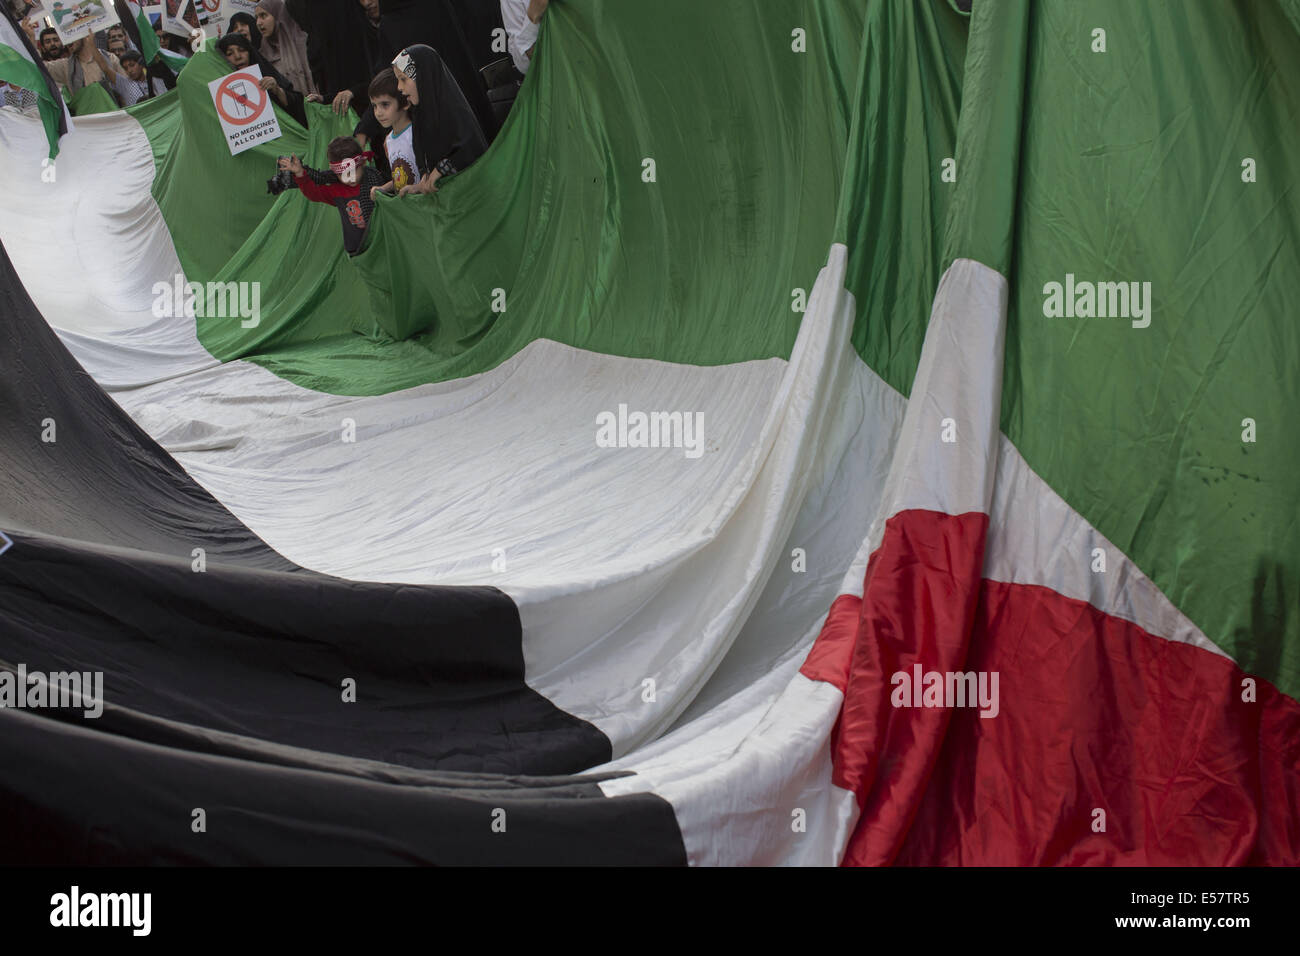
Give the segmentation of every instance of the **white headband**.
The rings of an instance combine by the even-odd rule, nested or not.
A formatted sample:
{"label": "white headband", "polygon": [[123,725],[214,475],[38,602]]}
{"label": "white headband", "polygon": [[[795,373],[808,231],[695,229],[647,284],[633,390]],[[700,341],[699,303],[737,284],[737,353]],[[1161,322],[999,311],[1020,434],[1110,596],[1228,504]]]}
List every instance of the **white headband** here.
{"label": "white headband", "polygon": [[392,60],[392,65],[394,66],[411,79],[416,79],[416,66],[412,58],[408,52],[403,50]]}
{"label": "white headband", "polygon": [[351,185],[355,183],[361,168],[373,154],[367,151],[358,155],[346,158],[340,161],[328,163],[330,170],[346,184]]}

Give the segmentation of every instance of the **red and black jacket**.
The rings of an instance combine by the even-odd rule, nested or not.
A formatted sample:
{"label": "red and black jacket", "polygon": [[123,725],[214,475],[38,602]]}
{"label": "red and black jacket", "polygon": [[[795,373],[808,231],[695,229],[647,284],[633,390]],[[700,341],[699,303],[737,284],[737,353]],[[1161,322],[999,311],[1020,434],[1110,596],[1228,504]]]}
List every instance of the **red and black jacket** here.
{"label": "red and black jacket", "polygon": [[357,185],[349,186],[340,181],[333,172],[317,170],[304,166],[304,174],[294,178],[299,189],[309,200],[336,205],[341,217],[345,249],[350,256],[360,251],[370,220],[374,205],[370,195],[371,187],[384,184],[383,176],[371,165],[362,166],[360,181]]}

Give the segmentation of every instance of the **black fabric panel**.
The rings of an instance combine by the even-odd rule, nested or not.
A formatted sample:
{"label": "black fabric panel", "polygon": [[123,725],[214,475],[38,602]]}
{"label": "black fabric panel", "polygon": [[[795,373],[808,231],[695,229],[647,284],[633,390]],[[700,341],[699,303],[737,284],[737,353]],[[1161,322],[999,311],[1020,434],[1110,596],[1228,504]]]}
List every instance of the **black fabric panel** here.
{"label": "black fabric panel", "polygon": [[[0,246],[0,530],[42,533],[87,543],[186,556],[195,547],[205,547],[208,559],[246,567],[290,571],[301,570],[272,550],[191,479],[167,453],[130,419],[75,361],[32,304],[7,255]],[[56,442],[42,442],[43,422],[53,420]]]}
{"label": "black fabric panel", "polygon": [[[89,547],[59,539],[14,535],[15,547],[0,559],[0,661],[38,671],[103,671],[105,699],[159,717],[294,746],[416,767],[515,773],[573,773],[610,759],[609,741],[587,723],[562,712],[525,685],[518,610],[503,594],[491,588],[422,588],[348,582],[313,574],[259,571],[209,564],[207,572],[194,573],[188,550],[173,556]],[[342,700],[344,678],[356,681],[356,702]],[[108,717],[96,722],[114,730]]]}
{"label": "black fabric panel", "polygon": [[[43,719],[25,712],[0,709],[0,767],[24,769],[0,774],[0,864],[25,863],[283,865],[346,864],[535,865],[685,865],[685,855],[670,805],[651,795],[605,798],[592,780],[465,781],[457,776],[428,774],[421,779],[391,783],[176,751]],[[194,809],[204,810],[206,832],[193,832]],[[493,820],[504,820],[504,832],[493,831]]]}
{"label": "black fabric panel", "polygon": [[[81,370],[28,298],[5,253],[0,248],[0,527],[14,542],[0,557],[0,667],[33,671],[102,671],[106,708],[98,720],[73,712],[0,710],[0,855],[67,862],[243,861],[534,862],[582,862],[586,853],[647,852],[644,863],[682,852],[671,809],[654,797],[626,800],[611,810],[592,783],[504,775],[574,773],[610,759],[609,739],[525,686],[519,611],[504,593],[489,587],[423,587],[352,582],[305,570],[279,556],[200,487]],[[530,828],[530,841],[485,842],[498,835],[485,828],[456,837],[484,787],[506,791]],[[171,814],[196,803],[195,792],[223,807],[239,807],[220,839],[196,850]],[[568,845],[585,820],[599,832],[602,820],[623,834],[607,848]],[[343,827],[336,853],[321,827]],[[356,681],[356,702],[343,701],[343,679]],[[45,419],[55,420],[56,442],[41,441]],[[204,549],[206,570],[195,571],[195,548]],[[231,779],[251,795],[240,805]]]}

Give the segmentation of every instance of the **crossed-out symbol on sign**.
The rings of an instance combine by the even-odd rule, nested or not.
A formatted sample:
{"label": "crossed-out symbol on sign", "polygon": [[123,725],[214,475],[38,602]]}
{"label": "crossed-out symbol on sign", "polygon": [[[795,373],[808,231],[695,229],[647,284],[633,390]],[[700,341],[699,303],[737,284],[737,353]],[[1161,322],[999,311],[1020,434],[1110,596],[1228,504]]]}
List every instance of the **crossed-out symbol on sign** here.
{"label": "crossed-out symbol on sign", "polygon": [[235,73],[225,79],[219,86],[216,101],[218,111],[224,120],[234,125],[246,125],[254,121],[261,113],[266,104],[267,92],[261,89],[256,78],[248,73]]}

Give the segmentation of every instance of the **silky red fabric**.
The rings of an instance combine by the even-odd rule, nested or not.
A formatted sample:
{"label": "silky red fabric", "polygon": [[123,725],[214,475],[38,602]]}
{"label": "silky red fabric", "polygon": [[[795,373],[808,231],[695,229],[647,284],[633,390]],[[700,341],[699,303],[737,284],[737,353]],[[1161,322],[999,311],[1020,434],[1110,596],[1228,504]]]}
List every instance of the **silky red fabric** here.
{"label": "silky red fabric", "polygon": [[[1044,587],[980,579],[987,516],[908,511],[892,517],[867,569],[863,599],[840,596],[802,671],[807,677],[834,682],[847,694],[833,741],[835,783],[856,793],[862,813],[845,855],[844,865],[1219,865],[1300,863],[1300,704],[1256,678],[1254,703],[1241,700],[1247,674],[1222,655],[1150,634],[1135,625]],[[998,714],[985,719],[976,708],[893,707],[890,678],[918,663],[924,671],[998,672]]]}

